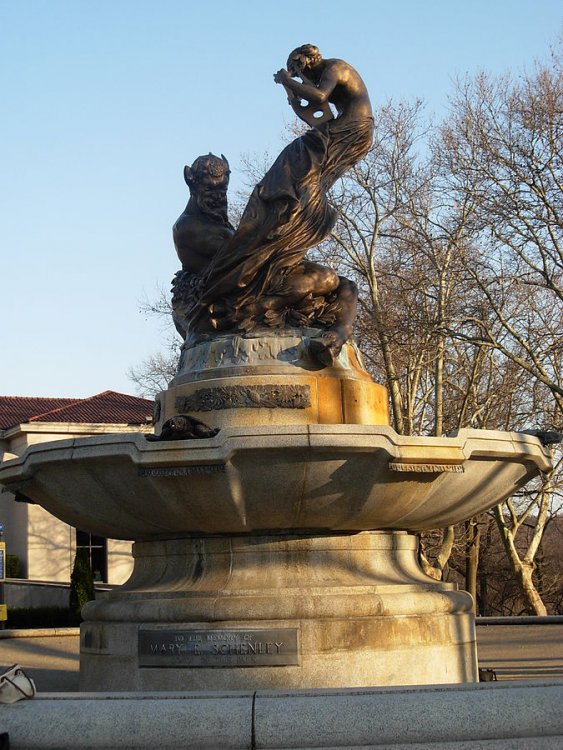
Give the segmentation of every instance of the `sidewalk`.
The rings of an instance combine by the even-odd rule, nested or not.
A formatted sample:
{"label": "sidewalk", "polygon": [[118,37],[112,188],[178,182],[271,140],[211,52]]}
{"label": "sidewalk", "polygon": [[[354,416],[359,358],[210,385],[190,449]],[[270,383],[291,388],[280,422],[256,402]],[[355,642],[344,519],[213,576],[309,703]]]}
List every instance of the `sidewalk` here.
{"label": "sidewalk", "polygon": [[481,624],[476,628],[478,647],[479,667],[494,669],[499,680],[510,679],[546,679],[563,677],[563,618],[558,618],[561,622],[545,624]]}
{"label": "sidewalk", "polygon": [[[19,663],[35,682],[38,692],[74,692],[78,690],[79,659],[79,628],[69,628],[67,629],[56,629],[13,631],[0,631],[0,673],[13,664]],[[10,637],[10,633],[15,633],[18,637]]]}

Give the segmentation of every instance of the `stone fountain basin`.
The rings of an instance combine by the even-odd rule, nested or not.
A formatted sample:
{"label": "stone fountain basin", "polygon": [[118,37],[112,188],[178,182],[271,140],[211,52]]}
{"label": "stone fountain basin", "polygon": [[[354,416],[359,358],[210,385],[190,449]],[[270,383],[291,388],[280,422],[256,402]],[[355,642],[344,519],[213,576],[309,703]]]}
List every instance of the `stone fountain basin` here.
{"label": "stone fountain basin", "polygon": [[29,447],[22,456],[5,463],[0,470],[0,481],[8,491],[17,491],[62,520],[91,533],[119,539],[155,539],[207,534],[261,533],[275,531],[356,531],[382,529],[417,531],[454,524],[486,510],[510,496],[533,477],[551,469],[550,455],[537,438],[517,433],[463,429],[455,437],[439,438],[400,436],[387,426],[335,425],[225,427],[213,439],[148,442],[142,434],[124,434],[64,440]]}

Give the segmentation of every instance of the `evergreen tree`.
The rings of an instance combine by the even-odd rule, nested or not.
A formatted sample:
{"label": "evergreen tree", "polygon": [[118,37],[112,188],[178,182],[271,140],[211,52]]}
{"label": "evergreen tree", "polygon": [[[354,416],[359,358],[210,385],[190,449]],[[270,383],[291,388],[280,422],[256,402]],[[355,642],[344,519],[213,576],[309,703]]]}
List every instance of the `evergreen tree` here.
{"label": "evergreen tree", "polygon": [[69,598],[69,607],[72,617],[80,621],[80,613],[83,606],[86,602],[95,599],[94,581],[89,559],[88,554],[86,549],[77,549],[71,578]]}

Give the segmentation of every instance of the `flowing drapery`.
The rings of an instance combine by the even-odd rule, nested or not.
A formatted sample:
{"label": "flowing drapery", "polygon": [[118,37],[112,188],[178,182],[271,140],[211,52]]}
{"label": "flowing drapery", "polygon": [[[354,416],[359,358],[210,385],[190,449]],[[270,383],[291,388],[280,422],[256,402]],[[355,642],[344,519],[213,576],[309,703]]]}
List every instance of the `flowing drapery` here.
{"label": "flowing drapery", "polygon": [[199,301],[200,309],[217,301],[233,310],[241,309],[246,302],[276,291],[281,286],[284,275],[301,262],[306,251],[319,243],[328,235],[336,220],[336,211],[329,203],[327,193],[336,180],[366,155],[371,145],[373,133],[373,119],[350,120],[337,118],[310,130],[289,144],[281,153],[251,195],[236,232],[215,256],[204,276]]}

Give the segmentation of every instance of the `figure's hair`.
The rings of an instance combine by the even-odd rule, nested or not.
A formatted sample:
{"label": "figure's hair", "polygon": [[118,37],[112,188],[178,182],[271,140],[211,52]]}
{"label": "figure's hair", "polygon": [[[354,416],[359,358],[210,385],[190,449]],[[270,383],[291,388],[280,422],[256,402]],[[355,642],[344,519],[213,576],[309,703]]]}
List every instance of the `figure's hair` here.
{"label": "figure's hair", "polygon": [[316,64],[323,59],[319,50],[315,45],[309,44],[304,44],[292,51],[289,56],[287,62],[287,68],[290,73],[294,63],[297,62],[300,67],[304,67]]}
{"label": "figure's hair", "polygon": [[230,175],[230,170],[228,162],[222,154],[220,158],[211,153],[210,154],[197,157],[191,166],[191,170],[196,178],[204,174],[209,174],[215,177],[219,177],[223,175]]}

